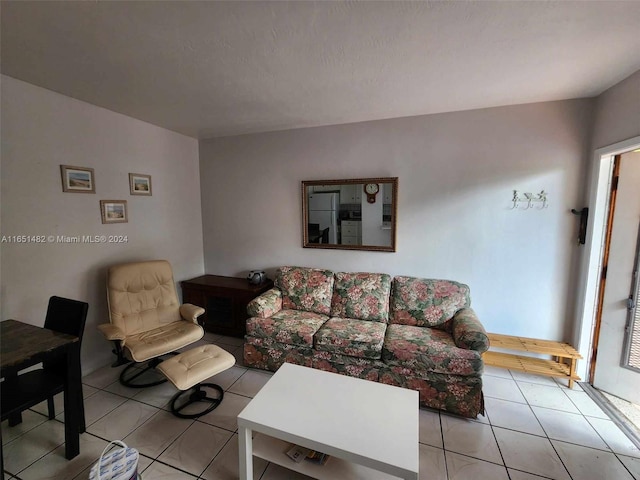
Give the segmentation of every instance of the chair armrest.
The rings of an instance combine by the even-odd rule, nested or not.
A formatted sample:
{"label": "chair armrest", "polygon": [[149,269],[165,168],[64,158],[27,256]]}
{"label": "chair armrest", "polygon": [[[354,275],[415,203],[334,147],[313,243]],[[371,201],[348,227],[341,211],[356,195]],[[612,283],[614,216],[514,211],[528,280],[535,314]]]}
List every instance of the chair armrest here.
{"label": "chair armrest", "polygon": [[453,338],[457,347],[476,351],[483,353],[489,349],[489,339],[483,326],[474,311],[470,308],[462,308],[453,316],[452,333]]}
{"label": "chair armrest", "polygon": [[118,340],[123,341],[126,337],[125,333],[118,327],[112,324],[108,323],[109,324],[101,324],[97,326],[100,331],[108,340],[113,341]]}
{"label": "chair armrest", "polygon": [[186,303],[181,305],[179,310],[181,316],[184,320],[192,322],[196,324],[198,323],[197,320],[198,317],[205,313],[205,309],[201,307],[192,304]]}
{"label": "chair armrest", "polygon": [[247,305],[247,312],[250,317],[254,317],[267,318],[273,315],[282,309],[282,292],[276,288],[272,288],[254,299]]}

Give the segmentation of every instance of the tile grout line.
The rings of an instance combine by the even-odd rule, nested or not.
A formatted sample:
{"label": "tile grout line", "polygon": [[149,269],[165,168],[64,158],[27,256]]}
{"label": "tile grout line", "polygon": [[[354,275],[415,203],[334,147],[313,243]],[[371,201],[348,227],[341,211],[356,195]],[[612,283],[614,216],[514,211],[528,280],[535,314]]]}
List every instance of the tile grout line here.
{"label": "tile grout line", "polygon": [[[636,475],[632,472],[631,471],[627,466],[620,458],[620,456],[623,454],[618,454],[614,452],[614,454],[618,460],[626,470],[631,476],[632,478],[636,479]],[[632,458],[636,458],[634,457],[629,457]]]}
{"label": "tile grout line", "polygon": [[[157,457],[152,457],[148,455],[142,453],[138,451],[139,455],[143,456],[151,460],[150,465],[146,468],[149,468],[154,462],[158,462],[187,474],[194,477],[194,478],[198,478],[198,475],[194,475],[187,471],[177,467],[173,465],[170,465],[158,459],[166,450],[172,446],[174,442],[184,434],[195,422],[195,419],[190,426],[183,432],[170,442],[168,446],[159,453]],[[164,410],[158,408],[158,412],[155,413],[144,422],[140,425],[128,433],[123,439],[132,434],[139,429],[158,414]],[[87,432],[86,433],[92,436],[100,439],[109,443],[112,441],[93,433]]]}
{"label": "tile grout line", "polygon": [[[492,434],[499,452],[502,462],[503,465],[508,479],[511,480],[511,475],[510,475],[507,467],[506,460],[503,454],[495,432],[493,424],[491,423],[491,419],[489,415],[488,417],[489,421],[489,427],[491,428]],[[487,410],[487,414],[488,416],[488,411]]]}
{"label": "tile grout line", "polygon": [[[530,404],[529,407],[533,414],[536,419],[545,433],[547,441],[555,453],[567,473],[569,478],[573,480],[573,477],[569,471],[562,458],[559,454],[549,435]],[[569,411],[564,413],[570,413]],[[555,441],[561,441],[560,439]],[[577,445],[583,447],[583,445]],[[570,443],[569,441],[565,443]]]}
{"label": "tile grout line", "polygon": [[[215,459],[231,440],[232,441],[235,435],[235,430],[233,431],[227,430],[226,428],[213,425],[195,418],[189,427],[177,437],[161,452],[154,458],[144,455],[146,457],[151,459],[152,461],[149,466],[155,462],[174,468],[196,478],[200,478]],[[231,437],[229,439],[222,447],[218,453],[211,460],[199,475],[195,475],[182,469],[166,463],[158,458],[169,448],[197,422],[199,422],[205,425],[211,426],[225,431],[231,433]],[[155,413],[139,426],[127,434],[126,436],[130,435],[136,431],[158,414],[160,411],[167,411],[160,407],[144,402],[133,397],[127,397],[121,394],[111,392],[102,388],[90,386],[98,390],[125,398],[127,400],[115,408],[117,408],[130,400],[158,409]],[[254,398],[232,392],[228,390],[249,371],[246,367],[240,367],[244,369],[242,373],[228,388],[225,392],[233,393],[235,395],[241,396],[245,398]],[[105,441],[110,441],[98,435],[87,432],[91,435]],[[109,387],[120,380],[116,380],[110,383],[105,387]],[[113,412],[112,409],[109,413]]]}
{"label": "tile grout line", "polygon": [[[584,419],[595,432],[598,437],[602,440],[604,444],[608,447],[609,451],[615,455],[615,453],[612,448],[606,440],[600,433],[593,425],[586,416],[586,415],[583,414]],[[580,409],[571,398],[568,394],[564,393],[569,399],[576,407],[580,412]],[[620,460],[617,456],[616,457],[621,464],[626,468],[626,466]]]}
{"label": "tile grout line", "polygon": [[[41,416],[45,418],[45,420],[37,425],[25,431],[14,438],[10,440],[3,444],[2,443],[2,448],[6,447],[14,441],[20,438],[31,431],[45,423],[45,422],[49,420],[47,415],[41,413],[33,410],[31,409],[26,409],[29,411],[33,413]],[[6,428],[10,428],[12,427],[8,427]]]}
{"label": "tile grout line", "polygon": [[[537,474],[533,474],[524,470],[518,469],[519,468],[508,467],[507,471],[508,470],[510,469],[512,470],[527,474],[527,475],[531,475],[539,477],[544,479],[551,480],[555,480],[551,477],[548,477],[544,475]],[[509,474],[509,478],[511,478],[510,476]]]}
{"label": "tile grout line", "polygon": [[[195,475],[179,467],[172,465],[169,464],[156,458],[151,463],[142,473],[150,468],[155,463],[159,463],[163,465],[171,468],[187,475],[195,479],[199,479],[201,477],[197,475]],[[151,457],[146,457],[149,458]]]}
{"label": "tile grout line", "polygon": [[233,433],[229,439],[224,444],[220,449],[216,455],[215,454],[209,463],[208,463],[203,471],[198,477],[198,478],[202,478],[202,476],[207,470],[215,460],[222,452],[227,445],[234,439],[235,433]]}
{"label": "tile grout line", "polygon": [[[198,419],[196,419],[177,437],[161,452],[159,454],[155,459],[145,456],[145,458],[151,458],[151,463],[150,465],[156,462],[169,467],[174,468],[179,471],[183,472],[191,477],[194,477],[194,474],[193,474],[169,464],[157,459],[169,448],[183,435],[191,428],[196,421],[201,421]],[[123,395],[111,392],[109,392],[103,388],[94,387],[90,385],[88,385],[96,389],[96,392],[93,392],[92,395],[98,391],[102,391],[126,398],[125,402],[122,403],[109,412],[110,413],[121,406],[129,400],[133,400],[143,405],[148,405],[158,410],[153,414],[151,418],[155,416],[160,411],[167,411],[163,409],[154,405],[148,404],[145,402],[138,400],[133,397],[127,397]],[[441,412],[437,412],[439,413],[439,420],[441,431],[441,438],[443,446],[443,453],[445,464],[445,473],[448,479],[449,477],[449,473],[447,463],[447,453],[454,453],[458,454],[458,453],[453,451],[445,449],[444,437],[444,433],[442,423],[442,416]],[[234,440],[235,435],[235,431],[231,433],[230,438],[224,444],[218,453],[210,461],[205,468],[198,478],[204,478],[202,476],[211,465],[216,458],[218,458],[219,453],[229,444],[229,442]],[[550,441],[551,440],[548,436],[544,437],[540,437],[539,435],[529,434],[525,432],[522,432],[518,430],[514,430],[507,428],[494,426],[491,422],[489,415],[487,420],[489,421],[488,425],[492,427],[492,432],[497,443],[497,440],[495,428],[500,428],[530,435],[542,438],[546,438]],[[245,367],[242,367],[245,371],[241,373],[241,374],[238,378],[234,380],[226,391],[228,392],[230,388],[232,388],[244,375],[248,371],[250,370]],[[463,454],[459,454],[466,457],[475,459],[479,461],[482,461],[496,465],[498,465],[497,463],[489,462],[486,460]],[[538,407],[542,409],[558,411],[567,414],[576,415],[575,413],[543,407]],[[231,432],[223,427],[218,427],[215,425],[209,424],[206,422],[201,422],[201,423],[215,427],[223,430],[227,432]],[[530,410],[533,410],[531,405],[526,397],[522,396],[525,398],[526,404]],[[262,473],[260,478],[263,478],[271,462],[268,462],[264,472]],[[229,392],[242,397],[251,399],[252,397],[246,395],[238,394],[233,392]],[[497,444],[502,460],[504,464],[504,457],[502,454],[499,443]],[[87,432],[92,436],[106,441],[108,440],[103,439],[98,435]],[[506,464],[500,465],[505,468],[507,472],[507,477],[511,478],[507,468]],[[587,416],[582,413],[578,407],[579,414],[588,421]],[[512,379],[515,381],[518,388],[522,393],[518,380]],[[510,400],[500,399],[508,402],[520,404],[519,402],[514,402]],[[586,447],[583,445],[575,444],[582,447],[594,449],[593,447]],[[572,405],[576,406],[574,401],[569,397]],[[562,440],[558,440],[564,443],[573,444],[572,442],[566,442]],[[537,416],[534,412],[534,418],[539,422]],[[47,416],[38,412],[34,412],[45,417]],[[477,423],[486,424],[486,423],[473,420]],[[546,430],[541,426],[543,431],[546,436]],[[515,470],[524,472],[529,473],[524,471],[525,470],[513,469]],[[566,467],[563,462],[561,458],[560,458],[562,465]],[[130,434],[137,430],[137,428],[130,432]],[[111,382],[107,387],[111,385],[116,382]],[[557,452],[553,446],[553,448],[557,455]],[[61,424],[60,420],[55,419]],[[103,416],[99,418],[101,419],[105,417]],[[559,385],[558,386],[559,388],[563,388]],[[565,395],[568,396],[568,395],[565,391]],[[572,478],[570,473],[569,475],[571,479]],[[427,443],[422,445],[428,445]],[[527,383],[532,383],[530,382],[524,382]],[[540,385],[539,383],[535,385]],[[541,386],[546,386],[545,384]],[[92,425],[95,423],[93,421]],[[598,448],[594,450],[599,450]],[[618,454],[615,455],[618,457]],[[38,427],[33,427],[36,428]],[[20,437],[15,437],[18,438]],[[40,460],[35,460],[38,461]],[[20,470],[23,471],[25,470]],[[537,475],[539,474],[534,474]]]}
{"label": "tile grout line", "polygon": [[[458,452],[457,452],[453,450],[446,450],[446,452],[461,456],[472,459],[477,460],[481,462],[488,463],[496,466],[503,467],[507,468],[505,464],[501,464],[488,460],[471,455]],[[530,472],[525,472],[528,473],[532,473]],[[435,448],[437,447],[432,447]]]}
{"label": "tile grout line", "polygon": [[515,381],[517,387],[520,392],[527,402],[528,405],[534,416],[538,422],[545,433],[548,442],[556,454],[557,457],[565,469],[565,470],[569,476],[569,478],[573,480],[573,476],[572,476],[564,462],[558,453],[555,447],[551,441],[547,432],[537,416],[530,403],[528,399],[520,387],[517,381]]}
{"label": "tile grout line", "polygon": [[[130,400],[133,400],[141,404],[155,408],[157,411],[148,419],[142,424],[127,434],[127,436],[137,430],[155,416],[161,411],[167,411],[160,407],[134,399],[135,395],[131,397],[109,391],[105,389],[120,380],[115,380],[102,387],[99,387],[83,382],[83,386],[87,386],[95,390],[83,399],[85,400],[89,399],[100,391],[123,398],[125,400],[113,408],[90,423],[85,426],[89,427],[102,419]],[[21,479],[18,475],[34,465],[36,463],[40,461],[65,444],[65,442],[62,442],[46,452],[24,467],[20,469],[15,473],[5,470],[3,471],[12,478]],[[45,424],[49,421],[48,416],[32,409],[28,409],[28,411],[46,418],[46,420],[23,432],[10,441],[3,445],[3,449],[7,447],[27,434],[37,428]],[[194,424],[196,420],[194,420],[191,425],[167,446],[158,456],[159,457],[168,448]],[[98,435],[85,430],[85,434],[109,443],[110,441]],[[243,367],[245,371],[234,381],[232,385],[236,383],[248,370]],[[64,422],[57,418],[51,419],[60,424],[64,424]],[[153,458],[151,462],[157,461],[164,464],[165,463]],[[185,471],[188,474],[197,478],[198,476]],[[216,427],[221,429],[228,432],[229,431],[220,427]],[[171,465],[167,465],[172,468],[176,468]],[[216,455],[211,461],[212,461],[218,456]],[[232,439],[235,432],[232,432]],[[60,415],[63,412],[59,412]],[[151,458],[146,456],[144,457]]]}
{"label": "tile grout line", "polygon": [[[155,457],[154,461],[160,461],[161,463],[165,463],[163,461],[159,460],[159,457],[165,452],[181,437],[196,423],[196,419],[192,419],[190,425],[180,434],[174,439]],[[194,474],[192,474],[188,472],[186,472],[192,475]],[[172,466],[171,466],[173,468],[177,468]],[[179,469],[180,470],[184,471],[185,470]],[[195,475],[197,477],[200,475]]]}
{"label": "tile grout line", "polygon": [[[610,444],[603,436],[594,426],[589,420],[589,418],[600,418],[596,417],[589,417],[583,414],[583,416],[592,429],[595,431],[598,436],[609,449],[609,453],[612,453],[622,466],[626,470],[630,473],[633,478],[634,476],[629,469],[619,457],[619,455],[615,452]],[[601,408],[606,415],[610,415],[608,414],[611,413],[608,408],[604,409],[600,406],[600,402],[596,401],[595,396],[590,395],[591,391],[587,392],[593,387],[587,384],[587,390],[581,385],[582,390],[587,396],[593,400],[596,405]],[[612,421],[614,425],[618,426],[624,433],[626,433],[617,423],[614,419],[610,417],[608,421]],[[580,410],[577,404],[573,401],[569,395],[565,393],[565,394],[574,405]],[[634,443],[633,439],[629,439]],[[591,446],[586,448],[592,448]]]}
{"label": "tile grout line", "polygon": [[440,429],[443,448],[444,467],[446,479],[449,480],[449,476],[446,453],[447,453],[444,437],[444,431],[442,423],[442,416],[439,410],[438,413],[438,420],[440,425]]}
{"label": "tile grout line", "polygon": [[[587,416],[581,413],[577,414],[570,412],[552,409],[549,409],[545,407],[535,406],[530,406],[531,411],[545,433],[546,437],[550,440],[553,440],[569,444],[592,449],[600,451],[607,453],[614,453],[608,444],[588,420]],[[533,407],[560,412],[561,412],[567,415],[575,415],[583,418],[591,428],[594,432],[603,442],[608,449],[604,449],[585,444],[567,440],[556,438],[551,437],[549,433],[548,434],[546,430],[533,409]]]}
{"label": "tile grout line", "polygon": [[[18,474],[23,472],[32,466],[36,463],[41,460],[61,446],[65,444],[64,440],[61,444],[57,445],[40,457],[35,460],[25,467],[17,471],[17,473],[13,474],[5,469],[6,470],[3,471],[16,478],[19,478]],[[17,437],[7,444],[2,446],[4,452],[5,447],[22,437],[24,434]],[[53,421],[63,425],[65,423],[55,418],[47,421]],[[46,421],[31,429],[30,428],[29,432],[45,424]],[[38,411],[34,413],[39,413]]]}
{"label": "tile grout line", "polygon": [[64,442],[59,445],[55,446],[52,450],[48,451],[43,455],[35,460],[24,468],[20,469],[16,474],[11,474],[9,471],[8,473],[13,476],[19,479],[18,474],[19,474],[23,472],[32,466],[39,461],[43,459],[48,455],[64,444]]}

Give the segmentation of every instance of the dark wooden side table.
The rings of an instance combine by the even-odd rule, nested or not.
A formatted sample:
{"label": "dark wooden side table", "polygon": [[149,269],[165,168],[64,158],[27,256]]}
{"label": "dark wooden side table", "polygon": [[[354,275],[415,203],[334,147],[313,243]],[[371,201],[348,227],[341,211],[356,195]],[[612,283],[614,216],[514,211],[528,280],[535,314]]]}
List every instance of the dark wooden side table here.
{"label": "dark wooden side table", "polygon": [[204,275],[181,282],[184,303],[190,303],[204,308],[206,312],[198,319],[206,331],[218,334],[241,337],[245,335],[246,331],[245,323],[248,316],[246,310],[248,303],[256,297],[273,287],[273,281],[268,279],[260,285],[251,285],[247,279],[212,275]]}

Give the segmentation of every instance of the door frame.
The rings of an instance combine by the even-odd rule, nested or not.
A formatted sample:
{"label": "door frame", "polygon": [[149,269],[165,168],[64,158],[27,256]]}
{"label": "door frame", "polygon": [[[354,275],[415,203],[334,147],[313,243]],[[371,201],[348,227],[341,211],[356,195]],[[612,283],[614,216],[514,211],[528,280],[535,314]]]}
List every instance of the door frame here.
{"label": "door frame", "polygon": [[577,308],[578,316],[574,331],[574,340],[585,361],[579,362],[577,372],[579,376],[590,382],[589,374],[593,360],[594,338],[599,290],[605,243],[610,192],[615,155],[627,153],[640,148],[640,135],[611,145],[596,149],[594,153],[588,191],[589,196],[590,220],[587,226],[586,242],[581,261],[581,272],[577,292]]}
{"label": "door frame", "polygon": [[600,277],[597,292],[597,298],[591,349],[589,373],[587,381],[593,385],[595,378],[595,370],[597,362],[597,356],[599,344],[607,279],[607,272],[609,264],[609,259],[616,205],[618,185],[622,154],[612,155],[612,170],[610,175],[609,190],[609,196],[607,200],[607,209],[604,227],[604,231],[602,255],[600,261]]}

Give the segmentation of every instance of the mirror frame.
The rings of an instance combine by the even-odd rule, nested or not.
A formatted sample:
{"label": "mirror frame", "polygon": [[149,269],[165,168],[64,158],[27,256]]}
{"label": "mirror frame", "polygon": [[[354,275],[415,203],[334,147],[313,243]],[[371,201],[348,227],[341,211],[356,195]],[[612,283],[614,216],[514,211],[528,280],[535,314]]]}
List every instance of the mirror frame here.
{"label": "mirror frame", "polygon": [[[331,180],[323,180],[301,181],[302,205],[302,228],[303,248],[330,249],[391,252],[396,252],[397,223],[398,201],[398,177],[378,177],[374,178],[341,179]],[[308,205],[307,188],[322,185],[337,185],[360,184],[366,184],[368,183],[391,183],[393,187],[392,198],[391,242],[391,246],[361,245],[325,244],[309,243],[307,224],[308,226]]]}

